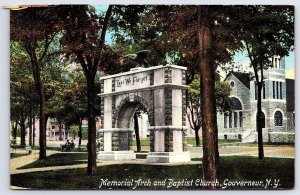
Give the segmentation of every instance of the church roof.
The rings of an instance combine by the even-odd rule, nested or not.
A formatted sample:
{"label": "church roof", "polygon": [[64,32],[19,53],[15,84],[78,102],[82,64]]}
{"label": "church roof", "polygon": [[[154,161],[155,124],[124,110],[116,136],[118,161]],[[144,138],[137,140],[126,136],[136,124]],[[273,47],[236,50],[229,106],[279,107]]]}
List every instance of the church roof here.
{"label": "church roof", "polygon": [[232,74],[240,81],[249,89],[250,89],[250,75],[251,74],[247,73],[236,72],[233,71],[229,73],[225,79],[226,80],[230,74]]}
{"label": "church roof", "polygon": [[286,79],[286,99],[287,111],[290,112],[295,111],[295,81],[291,79]]}

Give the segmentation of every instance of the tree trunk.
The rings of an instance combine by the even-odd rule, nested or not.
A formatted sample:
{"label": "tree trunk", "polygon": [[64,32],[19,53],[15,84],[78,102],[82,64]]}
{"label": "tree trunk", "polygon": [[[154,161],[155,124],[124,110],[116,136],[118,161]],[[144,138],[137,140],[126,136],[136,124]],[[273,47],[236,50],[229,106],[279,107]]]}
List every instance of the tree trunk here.
{"label": "tree trunk", "polygon": [[32,101],[30,98],[29,113],[29,119],[28,117],[29,125],[29,145],[32,146]]}
{"label": "tree trunk", "polygon": [[65,124],[65,129],[64,133],[65,131],[64,135],[64,139],[66,139],[66,136],[68,140],[69,139],[70,133],[69,134],[69,129],[70,129],[68,124]]}
{"label": "tree trunk", "polygon": [[199,132],[199,128],[196,128],[195,131],[196,145],[198,148],[200,145]]}
{"label": "tree trunk", "polygon": [[259,159],[263,159],[264,157],[263,143],[262,128],[262,113],[261,96],[262,86],[262,82],[257,82],[257,89],[258,87],[257,94],[257,110],[256,121],[257,127],[256,125],[258,137],[258,151]]}
{"label": "tree trunk", "polygon": [[26,146],[26,139],[25,141],[26,133],[26,128],[25,124],[26,118],[25,116],[21,116],[20,126],[21,128],[21,141],[20,145],[22,146]]}
{"label": "tree trunk", "polygon": [[[219,165],[218,138],[216,111],[215,84],[215,68],[213,63],[213,59],[210,58],[210,54],[212,51],[212,42],[211,15],[209,6],[198,6],[198,31],[199,47],[200,69],[200,80],[201,102],[202,131],[203,143],[203,174],[204,180],[209,181],[215,181],[219,179]],[[209,186],[210,189],[215,189],[215,186]]]}
{"label": "tree trunk", "polygon": [[17,144],[17,130],[18,124],[17,120],[14,124],[13,122],[13,141],[14,139],[13,144]]}
{"label": "tree trunk", "polygon": [[136,112],[134,115],[134,131],[135,129],[136,140],[137,152],[141,152],[141,146],[139,132],[138,116],[138,115]]}
{"label": "tree trunk", "polygon": [[35,123],[35,115],[33,111],[33,130],[32,141],[32,145],[35,146],[35,136],[36,132]]}
{"label": "tree trunk", "polygon": [[63,140],[62,131],[62,125],[61,120],[58,119],[59,135],[59,139],[60,141]]}
{"label": "tree trunk", "polygon": [[78,147],[81,147],[82,135],[82,120],[83,119],[79,118],[79,130],[78,134],[79,140]]}
{"label": "tree trunk", "polygon": [[96,162],[96,130],[95,111],[95,87],[94,76],[85,74],[87,75],[87,91],[88,113],[88,161],[87,175],[92,176],[96,174],[96,167],[97,169]]}
{"label": "tree trunk", "polygon": [[[40,76],[39,74],[37,84],[37,88],[39,95],[39,101],[40,105],[39,114],[39,123],[40,121],[39,128],[39,145],[40,149],[39,158],[41,160],[46,158],[46,124],[45,107],[45,103],[44,88],[43,84],[41,82]],[[38,70],[39,73],[39,68],[37,68]]]}

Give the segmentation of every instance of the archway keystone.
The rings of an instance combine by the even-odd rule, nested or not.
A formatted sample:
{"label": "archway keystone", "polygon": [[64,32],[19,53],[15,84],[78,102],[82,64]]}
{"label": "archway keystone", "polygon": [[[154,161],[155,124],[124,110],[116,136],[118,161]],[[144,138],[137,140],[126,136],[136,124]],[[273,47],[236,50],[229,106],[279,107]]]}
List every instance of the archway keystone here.
{"label": "archway keystone", "polygon": [[186,141],[185,137],[187,128],[185,119],[186,105],[186,68],[174,65],[168,65],[164,66],[158,66],[147,68],[135,68],[128,72],[102,77],[100,81],[101,85],[101,92],[99,95],[101,98],[101,128],[99,129],[100,137],[99,141],[101,146],[97,156],[98,159],[116,160],[135,159],[136,157],[134,152],[130,150],[130,145],[133,129],[130,129],[130,122],[137,109],[142,108],[147,111],[150,125],[149,129],[150,133],[150,152],[147,156],[147,162],[160,163],[185,162],[190,161],[190,154],[186,150]]}

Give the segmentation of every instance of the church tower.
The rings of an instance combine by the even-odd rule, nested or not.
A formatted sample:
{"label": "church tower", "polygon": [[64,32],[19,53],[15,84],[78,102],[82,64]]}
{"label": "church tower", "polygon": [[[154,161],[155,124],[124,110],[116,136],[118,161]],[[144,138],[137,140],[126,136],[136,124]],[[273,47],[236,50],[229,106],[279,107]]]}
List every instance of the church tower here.
{"label": "church tower", "polygon": [[[286,95],[286,90],[285,67],[285,59],[278,56],[274,56],[272,60],[273,66],[266,70],[264,70],[264,86],[262,90],[262,109],[264,118],[263,123],[263,137],[265,143],[270,140],[269,136],[278,136],[281,132],[285,132],[287,128]],[[252,115],[251,122],[256,129],[256,125],[257,101],[257,89],[255,81],[251,81],[250,87],[251,93],[251,101]]]}

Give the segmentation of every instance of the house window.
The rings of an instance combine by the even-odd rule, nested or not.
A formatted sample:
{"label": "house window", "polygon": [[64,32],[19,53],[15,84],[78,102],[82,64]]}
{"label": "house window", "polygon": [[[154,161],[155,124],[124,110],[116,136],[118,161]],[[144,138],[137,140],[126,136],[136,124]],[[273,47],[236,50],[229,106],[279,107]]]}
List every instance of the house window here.
{"label": "house window", "polygon": [[282,99],[282,82],[278,83],[280,84],[280,99]]}
{"label": "house window", "polygon": [[276,57],[274,57],[273,60],[273,67],[276,68],[280,69],[280,58]]}
{"label": "house window", "polygon": [[55,129],[55,126],[52,126],[52,129]]}
{"label": "house window", "polygon": [[278,85],[278,81],[276,81],[276,99],[279,99],[279,94]]}
{"label": "house window", "polygon": [[233,86],[234,88],[234,82],[232,80],[230,84],[232,88]]}
{"label": "house window", "polygon": [[228,117],[228,113],[226,111],[224,114],[224,128],[225,128],[229,127],[227,125]]}
{"label": "house window", "polygon": [[265,80],[263,83],[263,99],[265,99]]}
{"label": "house window", "polygon": [[240,100],[234,97],[231,97],[230,100],[230,106],[232,109],[233,110],[242,110],[242,103],[239,101]]}
{"label": "house window", "polygon": [[276,111],[275,114],[274,118],[274,122],[275,126],[282,126],[282,122],[283,118],[282,113],[280,111]]}
{"label": "house window", "polygon": [[233,113],[229,112],[229,128],[232,128],[232,114]]}
{"label": "house window", "polygon": [[275,99],[275,81],[273,81],[273,99]]}
{"label": "house window", "polygon": [[243,127],[243,113],[241,112],[239,112],[240,117],[239,115],[240,124],[240,127]]}
{"label": "house window", "polygon": [[293,123],[293,127],[295,127],[295,112],[293,112],[293,119],[292,117]]}
{"label": "house window", "polygon": [[258,89],[256,83],[255,86],[255,100],[257,100],[258,93],[257,95],[258,92]]}
{"label": "house window", "polygon": [[243,110],[241,101],[235,97],[231,97],[230,100],[230,105],[232,112],[229,113],[229,128],[236,127],[240,126],[241,128],[243,120],[239,118],[242,116],[242,110]]}
{"label": "house window", "polygon": [[234,112],[234,127],[237,127],[237,112]]}

